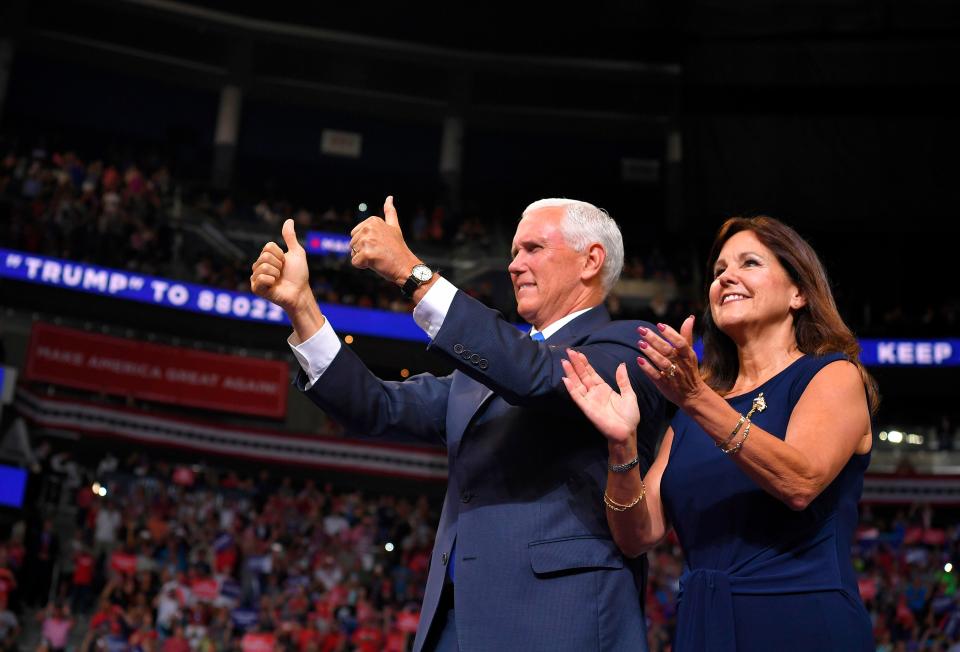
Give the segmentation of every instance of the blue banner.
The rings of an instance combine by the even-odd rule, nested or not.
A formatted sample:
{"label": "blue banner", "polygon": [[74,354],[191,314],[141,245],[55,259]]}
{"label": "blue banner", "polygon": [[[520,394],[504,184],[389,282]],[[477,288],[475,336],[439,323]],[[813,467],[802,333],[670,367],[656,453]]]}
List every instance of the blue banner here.
{"label": "blue banner", "polygon": [[14,251],[0,248],[0,277],[23,281],[184,310],[258,322],[283,324],[287,321],[282,309],[265,300],[250,294],[234,292],[93,265]]}
{"label": "blue banner", "polygon": [[933,367],[960,366],[960,339],[954,338],[930,339],[874,339],[864,338],[859,341],[862,349],[861,360],[866,366],[900,366]]}
{"label": "blue banner", "polygon": [[[0,248],[0,278],[34,283],[204,314],[253,322],[289,325],[289,321],[281,308],[251,293],[241,293],[130,272]],[[410,314],[340,305],[321,304],[321,309],[340,334],[366,335],[394,339],[427,342],[429,337],[416,324]]]}
{"label": "blue banner", "polygon": [[[953,338],[933,339],[885,339],[863,338],[858,341],[861,347],[861,362],[866,366],[874,367],[891,366],[938,367],[960,366],[960,339]],[[698,358],[703,359],[703,342],[699,338],[693,346]]]}
{"label": "blue banner", "polygon": [[259,620],[259,612],[253,609],[236,608],[230,612],[231,618],[235,626],[242,631],[245,631],[255,625]]}
{"label": "blue banner", "polygon": [[[0,248],[0,277],[62,288],[210,315],[254,322],[290,325],[282,309],[250,293],[235,292],[194,284]],[[868,366],[900,366],[933,367],[960,366],[960,338],[937,339],[860,339],[862,362]],[[428,338],[409,314],[333,304],[321,304],[321,309],[341,335],[352,334],[428,343]],[[349,236],[311,232],[307,243],[317,233],[319,251],[326,253],[343,253],[349,250]],[[694,347],[702,358],[702,343],[698,340]],[[322,240],[327,236],[335,238],[329,241]],[[520,330],[530,328],[524,324]]]}
{"label": "blue banner", "polygon": [[8,507],[19,509],[23,506],[23,503],[28,476],[27,471],[23,469],[4,464],[0,464],[0,506]]}
{"label": "blue banner", "polygon": [[350,246],[351,236],[338,233],[317,231],[308,231],[305,240],[305,249],[308,253],[315,254],[332,254],[340,256],[345,256],[350,253]]}

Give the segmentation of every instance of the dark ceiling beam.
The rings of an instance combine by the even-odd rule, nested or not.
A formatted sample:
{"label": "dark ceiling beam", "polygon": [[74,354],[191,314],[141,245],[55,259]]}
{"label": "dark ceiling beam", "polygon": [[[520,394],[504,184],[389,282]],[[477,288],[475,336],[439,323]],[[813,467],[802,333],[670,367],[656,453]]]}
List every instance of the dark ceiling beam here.
{"label": "dark ceiling beam", "polygon": [[332,30],[254,18],[170,0],[114,0],[108,3],[111,9],[122,7],[147,11],[196,26],[199,21],[212,28],[245,33],[263,40],[281,40],[288,43],[292,40],[318,48],[334,48],[340,51],[381,59],[411,61],[437,68],[508,71],[513,74],[632,78],[680,79],[682,68],[679,63],[655,63],[639,61],[537,56],[468,51]]}
{"label": "dark ceiling beam", "polygon": [[147,63],[184,70],[211,77],[227,77],[228,70],[224,67],[184,58],[91,38],[49,30],[36,29],[31,31],[32,37],[52,44],[70,46],[83,50],[96,51],[106,54],[118,55],[123,58],[132,59]]}
{"label": "dark ceiling beam", "polygon": [[664,115],[647,115],[625,112],[510,105],[483,104],[472,106],[468,113],[472,123],[478,121],[501,122],[506,119],[532,129],[538,125],[552,131],[559,125],[574,123],[586,125],[591,124],[599,127],[640,129],[648,132],[653,131],[660,133],[670,123],[671,117]]}
{"label": "dark ceiling beam", "polygon": [[[253,96],[271,97],[286,96],[335,109],[358,111],[372,115],[389,115],[413,120],[434,122],[441,119],[448,112],[448,101],[413,94],[385,91],[364,87],[276,75],[254,75],[248,79],[247,91]],[[92,38],[50,30],[36,29],[30,32],[29,49],[43,53],[88,60],[118,69],[143,72],[145,64],[161,78],[184,81],[189,78],[193,84],[216,90],[229,78],[230,72],[226,67]],[[633,133],[660,134],[669,121],[667,115],[648,115],[619,111],[577,109],[542,106],[481,103],[467,108],[466,115],[472,123],[507,126],[524,129],[547,130],[562,127],[582,132],[605,132],[611,129],[626,129]]]}

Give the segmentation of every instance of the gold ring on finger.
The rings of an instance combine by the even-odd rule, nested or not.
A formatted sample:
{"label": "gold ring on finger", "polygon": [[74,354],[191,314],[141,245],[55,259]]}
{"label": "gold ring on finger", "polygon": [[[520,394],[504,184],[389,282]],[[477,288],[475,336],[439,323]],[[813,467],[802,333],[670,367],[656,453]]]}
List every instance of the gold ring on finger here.
{"label": "gold ring on finger", "polygon": [[677,366],[675,363],[671,363],[671,364],[666,373],[666,376],[671,378],[674,377],[677,371]]}

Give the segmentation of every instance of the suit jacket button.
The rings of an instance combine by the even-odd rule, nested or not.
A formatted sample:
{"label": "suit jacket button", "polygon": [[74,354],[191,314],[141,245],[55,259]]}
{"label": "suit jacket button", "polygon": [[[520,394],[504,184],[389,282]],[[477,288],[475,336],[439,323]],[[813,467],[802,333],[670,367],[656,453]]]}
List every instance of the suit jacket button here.
{"label": "suit jacket button", "polygon": [[464,345],[458,343],[454,345],[453,350],[457,355],[461,354],[464,350]]}
{"label": "suit jacket button", "polygon": [[478,367],[482,370],[486,370],[488,367],[488,361],[485,359],[481,358],[478,364]]}
{"label": "suit jacket button", "polygon": [[472,353],[470,350],[466,349],[461,353],[461,357],[465,360],[467,360],[471,357]]}
{"label": "suit jacket button", "polygon": [[473,498],[473,494],[469,492],[464,492],[461,496],[461,502],[465,504],[470,502]]}
{"label": "suit jacket button", "polygon": [[470,360],[474,365],[478,364],[481,358],[478,354],[475,353],[470,356]]}
{"label": "suit jacket button", "polygon": [[448,562],[448,553],[445,552],[441,554],[441,561],[442,565],[446,566]]}

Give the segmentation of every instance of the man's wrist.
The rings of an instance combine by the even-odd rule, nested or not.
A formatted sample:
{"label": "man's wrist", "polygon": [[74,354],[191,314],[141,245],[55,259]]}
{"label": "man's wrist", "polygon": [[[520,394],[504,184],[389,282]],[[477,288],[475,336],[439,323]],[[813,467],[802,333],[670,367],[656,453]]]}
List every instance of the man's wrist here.
{"label": "man's wrist", "polygon": [[440,276],[435,270],[430,280],[420,285],[413,293],[410,300],[415,304],[419,304],[419,303],[427,293],[436,283],[439,280]]}
{"label": "man's wrist", "polygon": [[298,298],[293,308],[286,312],[293,328],[295,335],[301,343],[309,339],[325,324],[325,319],[311,290],[305,290]]}
{"label": "man's wrist", "polygon": [[395,284],[402,288],[410,276],[414,267],[419,264],[424,264],[421,260],[415,256],[410,256],[404,263],[400,265],[394,280]]}

